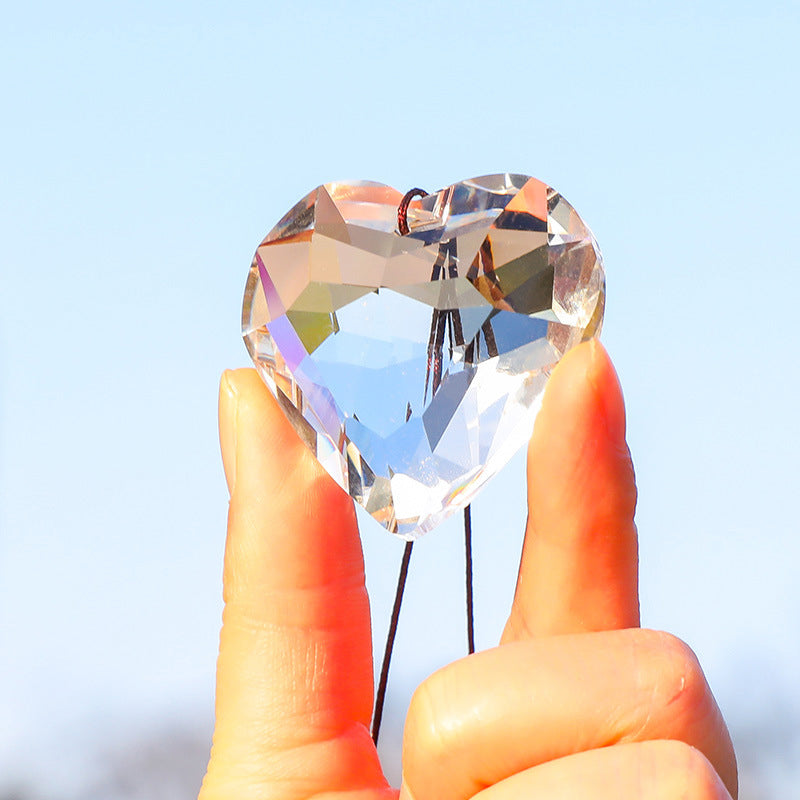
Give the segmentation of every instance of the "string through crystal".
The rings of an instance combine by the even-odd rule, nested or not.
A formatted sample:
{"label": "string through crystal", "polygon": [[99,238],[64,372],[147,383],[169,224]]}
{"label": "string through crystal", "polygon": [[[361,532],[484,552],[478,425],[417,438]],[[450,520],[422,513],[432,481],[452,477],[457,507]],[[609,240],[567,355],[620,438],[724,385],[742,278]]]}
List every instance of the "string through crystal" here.
{"label": "string through crystal", "polygon": [[[433,308],[428,345],[428,362],[425,381],[425,399],[430,385],[432,396],[441,384],[442,356],[441,351],[444,345],[445,330],[449,329],[449,345],[452,352],[454,343],[463,344],[463,335],[459,310],[443,311]],[[372,726],[372,739],[377,744],[383,715],[389,670],[414,541],[408,541],[404,549],[376,695]],[[472,533],[470,505],[464,508],[466,587],[467,647],[469,655],[475,652],[474,631]],[[456,277],[457,251],[454,242],[442,242],[431,276],[431,281]],[[398,207],[398,230],[403,237],[410,232],[407,218],[409,205],[414,198],[427,196],[427,192],[417,187],[405,194]]]}

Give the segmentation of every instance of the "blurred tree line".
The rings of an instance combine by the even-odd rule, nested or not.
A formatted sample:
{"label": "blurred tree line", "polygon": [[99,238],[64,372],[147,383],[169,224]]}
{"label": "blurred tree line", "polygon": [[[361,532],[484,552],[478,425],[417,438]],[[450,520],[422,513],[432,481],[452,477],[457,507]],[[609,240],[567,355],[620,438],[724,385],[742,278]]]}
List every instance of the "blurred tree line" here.
{"label": "blurred tree line", "polygon": [[[0,779],[0,800],[193,800],[197,796],[207,762],[211,739],[209,730],[177,725],[162,728],[127,740],[123,737],[109,746],[98,749],[94,761],[96,768],[76,781],[76,785],[58,790],[43,788],[43,783],[32,778],[23,784],[4,785]],[[776,710],[773,706],[759,721],[733,728],[732,733],[737,748],[740,770],[740,800],[770,800],[798,796],[797,789],[800,783],[800,721],[792,709]]]}

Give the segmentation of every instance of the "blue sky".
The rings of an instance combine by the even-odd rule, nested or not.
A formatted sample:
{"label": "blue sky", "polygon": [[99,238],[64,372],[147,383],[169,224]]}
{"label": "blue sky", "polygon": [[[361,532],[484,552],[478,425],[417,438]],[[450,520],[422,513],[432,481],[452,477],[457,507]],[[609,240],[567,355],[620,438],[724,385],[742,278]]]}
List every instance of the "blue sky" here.
{"label": "blue sky", "polygon": [[[251,254],[263,235],[306,192],[326,180],[361,178],[431,190],[474,175],[510,170],[534,175],[560,190],[592,228],[604,253],[609,287],[603,339],[618,367],[628,403],[630,440],[639,479],[643,623],[676,632],[696,649],[731,722],[745,724],[772,706],[798,709],[800,539],[796,514],[798,425],[797,245],[798,13],[796,4],[701,3],[309,3],[28,3],[6,11],[0,34],[0,242],[0,716],[0,769],[35,772],[66,731],[79,748],[90,748],[93,736],[167,717],[211,718],[226,494],[216,448],[216,388],[221,369],[248,363],[238,331],[241,299]],[[409,686],[463,650],[458,525],[434,531],[417,549],[401,627],[388,725],[398,725]],[[522,460],[517,458],[475,502],[479,645],[493,644],[511,595],[524,515]],[[367,518],[362,520],[379,640],[383,635],[401,548]]]}

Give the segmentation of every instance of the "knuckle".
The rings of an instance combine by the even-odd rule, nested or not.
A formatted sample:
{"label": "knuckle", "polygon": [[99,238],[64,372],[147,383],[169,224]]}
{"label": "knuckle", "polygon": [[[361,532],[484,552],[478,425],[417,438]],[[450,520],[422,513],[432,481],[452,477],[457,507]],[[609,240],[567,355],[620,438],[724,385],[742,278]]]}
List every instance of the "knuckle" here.
{"label": "knuckle", "polygon": [[653,644],[653,670],[654,700],[665,708],[670,708],[676,713],[690,712],[705,704],[707,695],[707,686],[703,672],[695,653],[687,644],[672,634],[655,632]]}
{"label": "knuckle", "polygon": [[730,800],[730,796],[725,788],[711,763],[701,751],[682,741],[665,740],[658,743],[660,767],[656,773],[667,773],[672,779],[666,782],[672,784],[671,796],[685,800]]}

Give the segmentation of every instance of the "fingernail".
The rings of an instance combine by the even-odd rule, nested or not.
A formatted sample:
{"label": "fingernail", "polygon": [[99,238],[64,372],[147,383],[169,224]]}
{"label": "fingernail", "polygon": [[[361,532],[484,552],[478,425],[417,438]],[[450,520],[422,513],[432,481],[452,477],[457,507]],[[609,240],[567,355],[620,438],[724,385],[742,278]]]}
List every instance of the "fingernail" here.
{"label": "fingernail", "polygon": [[591,365],[588,378],[596,394],[602,417],[609,439],[614,442],[624,444],[626,432],[626,415],[622,390],[617,373],[606,350],[597,339],[593,339],[590,344],[591,350]]}
{"label": "fingernail", "polygon": [[229,493],[232,496],[235,487],[236,477],[236,452],[237,436],[236,438],[238,397],[233,382],[229,379],[233,372],[227,369],[223,374],[220,381],[219,406],[219,434],[223,465]]}

